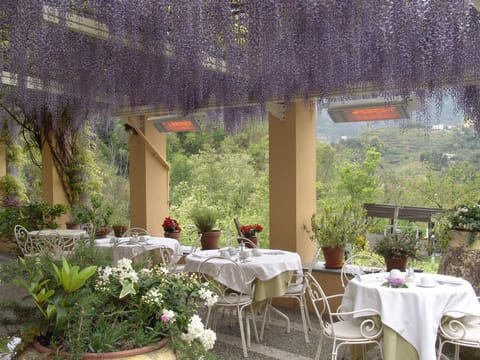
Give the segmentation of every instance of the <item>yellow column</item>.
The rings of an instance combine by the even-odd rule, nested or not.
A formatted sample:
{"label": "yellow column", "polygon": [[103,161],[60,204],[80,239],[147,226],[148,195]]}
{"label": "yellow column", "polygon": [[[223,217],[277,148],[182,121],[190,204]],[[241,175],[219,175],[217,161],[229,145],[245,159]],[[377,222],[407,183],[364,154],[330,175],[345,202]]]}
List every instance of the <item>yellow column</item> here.
{"label": "yellow column", "polygon": [[[44,141],[44,144],[41,150],[42,160],[42,170],[41,174],[42,178],[42,194],[44,202],[51,205],[60,204],[68,206],[69,204],[59,175],[55,166],[52,154],[47,141]],[[67,215],[65,215],[56,220],[60,228],[65,227],[65,223],[67,220]]]}
{"label": "yellow column", "polygon": [[310,240],[303,228],[304,224],[308,225],[312,214],[316,211],[316,110],[314,104],[297,101],[289,104],[286,108],[285,119],[281,121],[269,112],[270,196],[270,247],[294,251],[299,253],[304,263],[309,262],[314,254],[316,247],[316,243]]}
{"label": "yellow column", "polygon": [[139,131],[144,134],[131,135],[129,144],[130,148],[130,217],[131,227],[139,227],[144,228],[152,234],[158,236],[163,235],[162,221],[168,214],[168,198],[169,196],[168,185],[169,170],[162,160],[166,158],[166,134],[157,131],[151,122],[147,121],[146,117],[142,116],[137,118],[129,118],[129,122],[136,126]]}

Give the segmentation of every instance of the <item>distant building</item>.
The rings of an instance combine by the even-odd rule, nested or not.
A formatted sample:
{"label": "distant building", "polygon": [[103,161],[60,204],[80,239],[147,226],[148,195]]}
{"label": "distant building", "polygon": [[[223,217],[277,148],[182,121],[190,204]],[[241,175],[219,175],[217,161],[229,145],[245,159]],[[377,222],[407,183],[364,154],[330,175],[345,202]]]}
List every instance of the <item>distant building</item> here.
{"label": "distant building", "polygon": [[441,131],[445,130],[445,128],[444,124],[438,124],[436,125],[432,125],[432,130],[435,131]]}

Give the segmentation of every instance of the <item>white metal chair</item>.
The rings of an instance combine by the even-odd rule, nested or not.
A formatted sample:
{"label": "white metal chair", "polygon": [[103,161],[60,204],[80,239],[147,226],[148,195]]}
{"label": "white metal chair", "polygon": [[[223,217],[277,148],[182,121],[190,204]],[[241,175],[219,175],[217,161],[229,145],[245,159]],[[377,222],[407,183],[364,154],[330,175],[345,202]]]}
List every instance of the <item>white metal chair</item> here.
{"label": "white metal chair", "polygon": [[[221,308],[234,309],[238,318],[244,357],[248,357],[247,349],[250,345],[250,324],[248,314],[245,315],[247,335],[245,340],[244,324],[243,315],[245,310],[249,310],[253,321],[254,332],[257,343],[259,341],[258,336],[255,319],[255,315],[252,306],[253,296],[255,288],[253,281],[247,282],[244,272],[239,264],[230,259],[219,257],[210,257],[203,261],[198,268],[200,282],[209,282],[213,289],[214,293],[218,295],[218,299],[214,306],[208,309],[206,322],[207,326],[211,323],[215,328],[217,311]],[[235,279],[236,288],[232,289],[222,283],[225,278]]]}
{"label": "white metal chair", "polygon": [[459,360],[459,350],[460,346],[480,349],[480,316],[461,311],[455,311],[448,311],[443,314],[442,321],[439,328],[438,335],[439,344],[438,347],[438,360],[440,360],[442,356],[443,346],[447,343],[453,344],[455,349],[454,358],[455,360]]}
{"label": "white metal chair", "polygon": [[16,242],[23,256],[33,256],[39,254],[39,250],[36,244],[29,234],[28,230],[24,227],[20,225],[16,225],[14,228],[14,234]]}
{"label": "white metal chair", "polygon": [[149,232],[146,230],[142,228],[136,227],[132,227],[134,228],[129,228],[122,236],[122,237],[141,236],[150,236]]}
{"label": "white metal chair", "polygon": [[[320,246],[316,251],[311,262],[303,266],[304,272],[301,274],[295,273],[290,280],[288,286],[286,293],[278,298],[287,298],[296,300],[299,305],[302,321],[305,340],[306,343],[310,343],[308,331],[312,329],[306,299],[308,282],[306,277],[311,274],[314,266],[317,262],[321,250]],[[276,309],[272,307],[271,303],[272,299],[268,299],[264,314],[264,318],[262,323],[262,327],[260,335],[260,339],[263,340],[264,330],[272,309],[275,311]],[[277,311],[280,316],[284,317],[287,322],[287,333],[290,333],[290,321],[286,315]]]}
{"label": "white metal chair", "polygon": [[147,268],[151,268],[155,266],[164,266],[171,270],[172,262],[172,257],[173,251],[169,248],[165,246],[160,246],[153,249],[149,250],[142,253],[131,258],[133,264],[138,264],[142,265]]}
{"label": "white metal chair", "polygon": [[[332,312],[330,307],[329,300],[338,297],[342,297],[342,294],[326,296],[322,288],[314,277],[308,273],[308,284],[307,289],[315,312],[319,321],[321,334],[315,357],[315,360],[319,360],[321,354],[323,342],[323,338],[327,337],[333,340],[333,346],[331,356],[332,360],[337,359],[338,350],[342,346],[347,344],[354,345],[362,345],[363,358],[366,358],[366,344],[375,344],[379,346],[382,360],[383,358],[383,351],[380,343],[382,338],[383,328],[379,319],[380,315],[375,309],[363,309],[355,311],[342,311]],[[367,312],[373,316],[354,318],[354,314]]]}
{"label": "white metal chair", "polygon": [[342,287],[345,288],[352,277],[365,274],[385,271],[386,269],[385,264],[379,259],[371,255],[367,254],[358,254],[350,257],[345,261],[342,267],[341,272],[341,279]]}

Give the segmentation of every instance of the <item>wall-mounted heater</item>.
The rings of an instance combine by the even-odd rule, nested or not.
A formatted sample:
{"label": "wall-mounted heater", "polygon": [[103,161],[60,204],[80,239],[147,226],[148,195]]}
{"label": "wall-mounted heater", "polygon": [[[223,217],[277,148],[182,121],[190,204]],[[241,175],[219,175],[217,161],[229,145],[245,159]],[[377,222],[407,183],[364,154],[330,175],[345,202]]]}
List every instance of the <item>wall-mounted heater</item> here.
{"label": "wall-mounted heater", "polygon": [[200,130],[200,125],[203,121],[207,119],[207,115],[204,113],[196,113],[192,114],[185,115],[177,114],[164,114],[166,115],[148,117],[147,120],[153,122],[156,129],[160,132],[183,132],[196,131]]}
{"label": "wall-mounted heater", "polygon": [[336,103],[329,105],[327,111],[329,115],[334,122],[353,122],[372,121],[405,119],[410,118],[411,111],[417,109],[419,105],[418,101],[414,100],[397,99],[393,100],[387,100],[383,98],[372,98],[370,99],[361,99],[348,101],[344,101],[340,103]]}

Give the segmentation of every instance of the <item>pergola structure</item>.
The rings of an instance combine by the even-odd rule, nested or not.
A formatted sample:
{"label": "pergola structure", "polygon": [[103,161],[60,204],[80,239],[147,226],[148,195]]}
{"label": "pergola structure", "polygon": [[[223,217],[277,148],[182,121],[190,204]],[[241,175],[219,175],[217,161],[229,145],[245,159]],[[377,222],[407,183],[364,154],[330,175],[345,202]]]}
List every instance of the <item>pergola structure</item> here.
{"label": "pergola structure", "polygon": [[[241,105],[252,104],[268,108],[270,145],[270,224],[271,246],[297,251],[307,260],[314,248],[302,228],[315,210],[315,99],[322,99],[381,96],[387,99],[400,96],[406,99],[413,93],[425,102],[429,99],[440,100],[445,93],[451,95],[479,130],[480,126],[480,110],[477,85],[480,78],[480,17],[476,9],[477,1],[461,0],[438,1],[428,0],[307,0],[271,1],[258,0],[130,1],[90,0],[3,0],[0,5],[0,31],[3,41],[0,51],[2,106],[19,107],[41,127],[48,115],[53,132],[66,108],[70,122],[80,124],[92,113],[117,114],[130,124],[140,136],[131,137],[131,160],[132,224],[157,231],[161,226],[154,221],[168,212],[168,164],[165,159],[165,134],[158,132],[148,118],[173,112],[187,114],[203,109],[225,109],[223,121],[230,130],[238,127],[238,116],[231,115],[243,111]],[[43,149],[44,198],[50,202],[63,202],[62,195],[56,192],[58,180],[47,149]]]}

